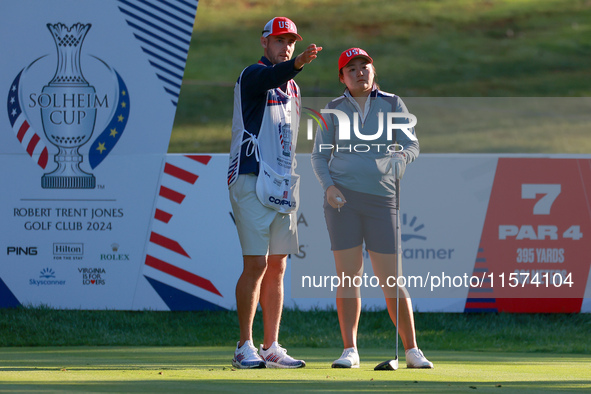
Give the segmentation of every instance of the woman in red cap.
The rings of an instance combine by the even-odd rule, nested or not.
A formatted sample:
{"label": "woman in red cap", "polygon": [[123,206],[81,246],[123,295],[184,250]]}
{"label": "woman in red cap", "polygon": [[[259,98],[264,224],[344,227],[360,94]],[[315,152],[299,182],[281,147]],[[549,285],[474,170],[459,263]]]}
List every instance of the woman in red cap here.
{"label": "woman in red cap", "polygon": [[[419,154],[419,144],[409,119],[414,119],[413,115],[385,118],[385,114],[408,113],[404,104],[398,96],[380,90],[376,82],[376,71],[371,57],[362,48],[350,48],[341,54],[338,63],[340,81],[346,85],[345,93],[329,103],[323,112],[327,129],[321,128],[317,131],[312,158],[313,169],[325,192],[324,212],[339,278],[360,278],[363,274],[363,245],[364,241],[370,257],[375,275],[379,278],[386,300],[388,311],[394,324],[397,311],[397,293],[395,283],[386,279],[402,275],[396,270],[397,254],[394,244],[396,233],[396,182],[401,179],[407,164],[412,162]],[[356,368],[360,366],[356,340],[361,307],[360,288],[354,285],[355,281],[343,280],[337,291],[336,302],[344,348],[342,356],[331,364],[333,368]],[[400,296],[399,332],[406,351],[407,368],[433,368],[433,364],[427,360],[417,346],[411,300],[407,290],[401,286],[399,290]],[[395,134],[384,125],[393,119],[395,123],[407,124],[406,128],[395,129]],[[341,121],[345,113],[350,122],[350,128],[343,132]]]}

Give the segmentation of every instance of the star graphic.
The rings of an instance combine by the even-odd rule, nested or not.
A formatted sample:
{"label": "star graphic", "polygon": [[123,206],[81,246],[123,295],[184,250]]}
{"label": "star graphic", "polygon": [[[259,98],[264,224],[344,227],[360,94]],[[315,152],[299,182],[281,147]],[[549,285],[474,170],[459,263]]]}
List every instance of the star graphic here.
{"label": "star graphic", "polygon": [[100,151],[101,155],[105,149],[106,151],[105,143],[99,143],[98,147],[96,149]]}
{"label": "star graphic", "polygon": [[115,137],[116,137],[116,136],[118,133],[116,129],[117,128],[113,128],[109,131],[111,131],[110,134],[110,136]]}
{"label": "star graphic", "polygon": [[126,102],[122,102],[121,105],[122,108],[126,108]]}
{"label": "star graphic", "polygon": [[121,91],[122,96],[125,96],[126,95],[126,91]]}
{"label": "star graphic", "polygon": [[15,100],[14,96],[13,98],[12,96],[10,99],[10,104],[14,104]]}
{"label": "star graphic", "polygon": [[118,117],[118,121],[121,122],[123,122],[124,118],[123,115],[119,115]]}
{"label": "star graphic", "polygon": [[16,113],[16,109],[13,109],[11,113],[11,116],[16,116],[17,112]]}

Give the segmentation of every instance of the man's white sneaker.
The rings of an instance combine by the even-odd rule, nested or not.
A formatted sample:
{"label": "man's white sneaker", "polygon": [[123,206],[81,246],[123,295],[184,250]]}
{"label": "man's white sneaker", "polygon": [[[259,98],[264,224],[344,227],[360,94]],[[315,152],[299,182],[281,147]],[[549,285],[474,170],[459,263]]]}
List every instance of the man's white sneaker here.
{"label": "man's white sneaker", "polygon": [[417,348],[407,350],[405,353],[406,357],[407,368],[434,368],[433,363],[426,359],[421,350]]}
{"label": "man's white sneaker", "polygon": [[251,340],[246,340],[242,347],[238,348],[239,342],[237,343],[237,347],[235,351],[234,357],[232,361],[232,365],[237,368],[243,369],[258,368],[265,368],[266,366],[264,361],[259,355]]}
{"label": "man's white sneaker", "polygon": [[348,348],[344,350],[340,358],[336,360],[332,363],[332,368],[359,368],[360,364],[360,359],[356,348]]}
{"label": "man's white sneaker", "polygon": [[264,351],[262,343],[260,346],[260,354],[264,360],[268,368],[298,368],[305,367],[305,361],[301,360],[297,360],[293,358],[287,354],[287,350],[282,347],[277,342],[273,342],[272,346]]}

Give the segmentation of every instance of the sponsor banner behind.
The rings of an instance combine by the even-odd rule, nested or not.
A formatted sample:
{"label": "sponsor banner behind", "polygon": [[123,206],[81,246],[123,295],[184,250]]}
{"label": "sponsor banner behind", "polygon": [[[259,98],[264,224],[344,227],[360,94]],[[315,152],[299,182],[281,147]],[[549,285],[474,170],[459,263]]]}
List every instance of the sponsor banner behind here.
{"label": "sponsor banner behind", "polygon": [[[422,278],[424,286],[408,287],[416,310],[454,312],[491,310],[488,299],[483,299],[481,290],[499,287],[497,299],[509,305],[518,304],[521,308],[505,309],[497,306],[498,311],[527,312],[530,307],[544,310],[545,305],[563,302],[562,298],[577,298],[580,311],[589,311],[580,307],[584,289],[588,292],[589,248],[583,237],[564,247],[570,258],[560,263],[561,269],[576,273],[575,285],[540,286],[535,299],[530,299],[531,288],[511,285],[507,279],[523,264],[517,261],[518,252],[499,235],[499,225],[493,225],[497,231],[488,235],[486,222],[494,206],[506,206],[505,195],[515,195],[512,189],[537,180],[528,175],[528,167],[564,163],[565,178],[578,179],[579,188],[565,188],[559,202],[569,204],[586,201],[581,188],[581,177],[570,175],[578,167],[589,166],[591,158],[554,158],[518,155],[446,155],[424,154],[408,168],[404,178],[401,207],[402,222],[403,274],[408,277]],[[171,309],[215,309],[214,305],[225,308],[235,308],[234,289],[242,268],[242,261],[238,238],[234,226],[224,177],[228,158],[227,154],[210,155],[168,155],[167,165],[189,171],[198,176],[193,183],[175,181],[168,176],[163,177],[163,182],[186,196],[182,203],[168,206],[159,200],[156,205],[169,210],[172,216],[154,222],[152,230],[173,241],[168,249],[152,242],[149,246],[142,274],[151,282],[158,282],[157,291]],[[298,211],[299,253],[291,255],[285,280],[286,292],[285,305],[306,308],[335,306],[335,290],[331,281],[336,275],[322,208],[323,193],[312,171],[309,154],[299,154],[297,171],[301,176],[301,201]],[[374,276],[369,259],[365,256],[366,285],[362,286],[364,305],[371,308],[385,307],[381,287],[373,287],[369,280]],[[492,243],[506,252],[497,255],[490,271],[481,270],[483,243]],[[513,177],[520,180],[514,185],[505,182],[498,174],[497,168],[513,160],[521,161],[513,169]],[[546,195],[541,192],[535,199],[521,198],[520,190],[513,204],[535,204]],[[556,249],[548,238],[538,240],[540,249]],[[589,223],[589,216],[581,215],[581,234]],[[519,217],[512,213],[505,224],[518,223]],[[548,225],[561,222],[560,215],[547,220]],[[538,266],[551,264],[542,260],[527,264]],[[479,294],[480,300],[474,305],[474,292]],[[500,279],[505,274],[504,288]]]}
{"label": "sponsor banner behind", "polygon": [[[452,156],[422,155],[417,161],[408,166],[401,187],[401,222],[403,257],[403,275],[421,277],[429,286],[407,287],[412,297],[421,298],[444,297],[465,299],[468,289],[461,287],[441,286],[432,290],[427,278],[430,272],[455,276],[470,272],[474,264],[475,245],[478,244],[496,165],[496,157],[465,156],[462,160]],[[313,174],[309,160],[300,158],[300,172],[313,175],[301,177],[304,196],[315,195],[315,201],[302,201],[299,230],[301,249],[305,254],[305,259],[300,259],[296,256],[292,268],[292,297],[334,297],[336,291],[333,285],[337,283],[336,274],[322,207],[323,193]],[[362,297],[383,298],[383,286],[375,282],[369,283],[373,273],[368,255],[364,251],[364,272],[367,276],[362,286]]]}
{"label": "sponsor banner behind", "polygon": [[112,309],[132,309],[137,285],[145,258],[145,248],[154,215],[154,199],[163,190],[159,189],[198,2],[191,0],[176,4],[150,0],[136,4],[116,0],[60,1],[42,2],[25,0],[5,2],[0,18],[0,35],[11,38],[2,41],[3,67],[0,90],[7,104],[0,113],[0,181],[2,185],[0,283],[1,305],[44,304],[59,308]]}
{"label": "sponsor banner behind", "polygon": [[[584,242],[589,222],[585,172],[591,163],[588,157],[556,158],[516,155],[443,155],[425,154],[408,168],[402,183],[402,239],[404,276],[422,278],[427,285],[419,288],[409,288],[416,310],[456,312],[484,310],[523,312],[534,310],[557,312],[556,304],[568,305],[569,310],[589,312],[589,304],[582,297],[589,298],[589,244]],[[147,217],[134,216],[123,231],[144,233],[138,244],[128,244],[129,236],[111,239],[93,247],[94,230],[59,230],[63,236],[24,242],[19,234],[29,231],[42,239],[47,230],[25,230],[29,218],[16,216],[10,218],[11,227],[16,229],[3,248],[10,247],[11,265],[2,263],[2,280],[21,303],[44,303],[57,307],[174,310],[235,308],[234,288],[242,268],[242,257],[230,207],[225,179],[228,154],[209,155],[167,155],[150,225]],[[330,289],[336,273],[322,210],[323,193],[312,172],[309,155],[300,154],[298,172],[302,177],[302,198],[298,214],[300,253],[291,256],[285,281],[287,306],[297,306],[304,309],[335,306],[335,289]],[[532,199],[529,192],[522,194],[523,184],[542,184],[530,169],[548,166],[561,166],[561,178],[548,178],[549,184],[561,184],[561,190],[552,205],[557,214],[540,219],[545,230],[540,234],[532,208],[550,194],[545,190]],[[556,266],[573,274],[571,286],[564,282],[559,286],[531,283],[512,286],[511,274],[522,271],[524,264],[529,269],[546,270],[545,266]],[[382,288],[372,286],[371,262],[365,258],[366,286],[362,287],[365,307],[383,308]],[[111,295],[94,301],[86,291],[90,285],[97,287],[110,285]],[[105,207],[131,215],[135,210],[109,202]],[[564,205],[582,213],[575,218],[561,211]],[[467,287],[463,282],[464,276],[485,279]],[[532,248],[534,260],[523,262],[523,251]],[[137,198],[135,208],[152,203],[149,198]],[[40,258],[41,250],[51,250],[51,258]],[[112,217],[110,221],[121,227],[121,218]],[[513,169],[506,179],[502,176],[508,167]],[[563,298],[575,299],[575,307]],[[146,251],[137,260],[137,250]],[[75,305],[67,299],[78,298]]]}
{"label": "sponsor banner behind", "polygon": [[[227,309],[235,307],[235,286],[242,269],[242,260],[238,237],[231,213],[225,176],[228,162],[228,155],[168,155],[163,173],[160,192],[156,200],[154,218],[147,242],[146,253],[138,280],[138,290],[134,299],[134,309],[153,308],[163,302],[162,308],[172,310]],[[154,291],[161,300],[154,304]]]}

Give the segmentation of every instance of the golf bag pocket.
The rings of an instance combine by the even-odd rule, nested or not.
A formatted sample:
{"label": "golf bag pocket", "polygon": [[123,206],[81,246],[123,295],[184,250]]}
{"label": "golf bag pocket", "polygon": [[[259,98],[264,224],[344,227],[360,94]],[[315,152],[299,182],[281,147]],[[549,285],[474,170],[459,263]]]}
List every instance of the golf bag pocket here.
{"label": "golf bag pocket", "polygon": [[285,214],[290,213],[296,210],[299,203],[299,189],[300,177],[296,174],[289,174],[281,175],[276,172],[267,164],[262,159],[259,163],[260,167],[256,185],[256,194],[262,205]]}

